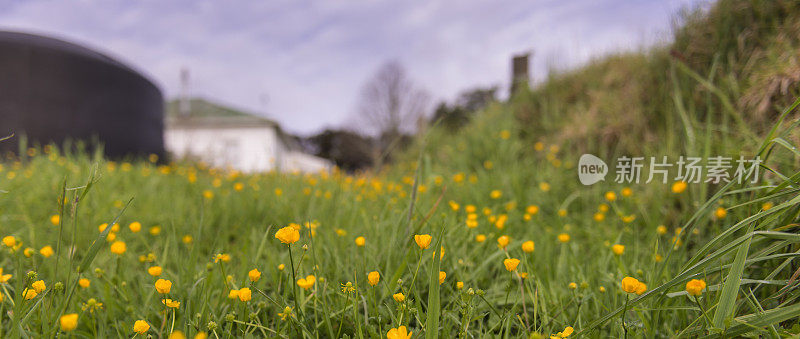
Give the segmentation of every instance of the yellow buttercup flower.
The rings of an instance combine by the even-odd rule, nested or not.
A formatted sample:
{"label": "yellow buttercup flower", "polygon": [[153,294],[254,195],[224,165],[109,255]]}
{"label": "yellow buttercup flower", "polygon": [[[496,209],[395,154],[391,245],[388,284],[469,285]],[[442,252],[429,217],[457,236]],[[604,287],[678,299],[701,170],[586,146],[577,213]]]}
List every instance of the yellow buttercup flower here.
{"label": "yellow buttercup flower", "polygon": [[486,240],[486,236],[482,234],[478,234],[477,236],[476,234],[475,240],[480,243],[484,242]]}
{"label": "yellow buttercup flower", "polygon": [[391,328],[387,333],[387,339],[410,339],[412,334],[412,332],[408,331],[407,333],[407,328],[404,326],[400,326],[397,328]]}
{"label": "yellow buttercup flower", "polygon": [[160,276],[162,273],[162,268],[159,266],[152,266],[148,268],[148,274],[154,277]]}
{"label": "yellow buttercup flower", "polygon": [[111,252],[115,254],[120,255],[124,254],[126,251],[126,244],[122,241],[117,241],[113,242],[110,248]]}
{"label": "yellow buttercup flower", "polygon": [[365,241],[366,241],[364,237],[362,236],[360,236],[355,239],[355,243],[358,247],[362,247],[365,246]]}
{"label": "yellow buttercup flower", "polygon": [[131,232],[136,233],[140,231],[142,226],[140,222],[134,221],[135,222],[131,222],[128,226]]}
{"label": "yellow buttercup flower", "polygon": [[506,235],[501,235],[503,236],[498,237],[497,242],[499,247],[503,249],[505,249],[510,242],[510,237]]}
{"label": "yellow buttercup flower", "polygon": [[41,248],[39,252],[43,257],[48,258],[54,255],[54,251],[52,247],[48,245]]}
{"label": "yellow buttercup flower", "polygon": [[23,290],[23,295],[25,300],[29,300],[34,298],[39,294],[33,289],[27,289],[27,288]]}
{"label": "yellow buttercup flower", "polygon": [[464,285],[465,284],[461,281],[458,281],[456,284],[456,288],[459,290],[463,289]]}
{"label": "yellow buttercup flower", "polygon": [[247,302],[251,300],[252,294],[251,290],[249,288],[245,287],[240,289],[239,288],[238,296],[239,300],[243,302]]}
{"label": "yellow buttercup flower", "polygon": [[683,181],[677,181],[671,186],[671,191],[676,194],[679,194],[685,191],[688,186],[687,182]]}
{"label": "yellow buttercup flower", "polygon": [[214,193],[210,190],[204,190],[203,193],[203,197],[207,199],[212,199],[214,197]]}
{"label": "yellow buttercup flower", "polygon": [[493,199],[498,199],[502,196],[502,192],[499,190],[494,190],[490,192],[490,197]]}
{"label": "yellow buttercup flower", "polygon": [[33,256],[34,252],[35,252],[33,248],[27,247],[29,248],[25,248],[23,251],[24,256],[29,258]]}
{"label": "yellow buttercup flower", "polygon": [[377,285],[380,280],[380,276],[379,272],[375,271],[373,271],[368,274],[368,281],[371,286],[373,286]]}
{"label": "yellow buttercup flower", "polygon": [[65,314],[60,317],[59,322],[61,331],[68,332],[75,330],[77,328],[78,320],[78,313],[72,313],[70,314]]}
{"label": "yellow buttercup flower", "polygon": [[562,233],[558,235],[558,241],[562,243],[566,243],[570,241],[571,238],[569,234],[565,233]]}
{"label": "yellow buttercup flower", "polygon": [[520,261],[519,259],[511,258],[503,260],[503,263],[507,271],[511,272],[516,271]]}
{"label": "yellow buttercup flower", "polygon": [[86,288],[90,287],[91,282],[89,281],[91,280],[84,278],[80,278],[82,279],[79,279],[78,283],[81,288]]}
{"label": "yellow buttercup flower", "polygon": [[401,293],[395,293],[397,294],[393,294],[393,299],[397,302],[403,302],[405,300],[405,296]]}
{"label": "yellow buttercup flower", "polygon": [[578,287],[577,284],[575,282],[571,282],[568,284],[568,288],[572,290],[578,289],[576,288]]}
{"label": "yellow buttercup flower", "polygon": [[261,272],[256,269],[253,269],[248,272],[248,276],[251,282],[256,282],[260,279],[261,275]]}
{"label": "yellow buttercup flower", "polygon": [[663,225],[659,225],[656,230],[657,234],[662,235],[666,234],[668,230],[667,231],[667,227]]}
{"label": "yellow buttercup flower", "polygon": [[149,232],[152,236],[156,236],[160,234],[161,232],[161,227],[157,225],[149,228]]}
{"label": "yellow buttercup flower", "polygon": [[647,285],[644,283],[640,282],[635,292],[637,295],[641,295],[647,291]]}
{"label": "yellow buttercup flower", "polygon": [[182,237],[182,241],[183,243],[188,245],[192,243],[193,242],[193,238],[192,235],[187,234]]}
{"label": "yellow buttercup flower", "polygon": [[283,311],[283,312],[277,314],[281,317],[281,320],[286,320],[287,317],[291,317],[292,315],[292,308],[288,306],[286,306]]}
{"label": "yellow buttercup flower", "polygon": [[508,218],[509,217],[505,214],[500,214],[502,215],[499,215],[494,223],[496,228],[500,229],[501,231],[505,226],[506,221],[507,223]]}
{"label": "yellow buttercup flower", "polygon": [[155,283],[155,287],[158,293],[163,294],[167,294],[171,291],[172,282],[169,280],[162,279],[158,279]]}
{"label": "yellow buttercup flower", "polygon": [[715,210],[714,215],[717,219],[722,219],[726,217],[727,215],[727,211],[726,209],[722,207],[719,207]]}
{"label": "yellow buttercup flower", "polygon": [[170,308],[177,308],[180,306],[180,302],[175,300],[169,299],[163,299],[162,301],[162,305],[163,304]]}
{"label": "yellow buttercup flower", "polygon": [[529,253],[534,252],[535,248],[535,244],[534,242],[529,240],[529,241],[524,242],[521,247],[522,247],[522,249],[525,253]]}
{"label": "yellow buttercup flower", "polygon": [[559,209],[557,213],[559,217],[565,217],[567,214],[567,210],[565,209]]}
{"label": "yellow buttercup flower", "polygon": [[452,200],[451,199],[448,203],[453,211],[458,211],[460,207],[458,203]]}
{"label": "yellow buttercup flower", "polygon": [[11,248],[15,246],[17,242],[15,237],[13,236],[5,236],[2,240],[3,244],[6,246]]}
{"label": "yellow buttercup flower", "polygon": [[439,274],[439,284],[441,285],[445,280],[447,275],[446,272],[442,271],[440,271]]}
{"label": "yellow buttercup flower", "polygon": [[639,284],[641,284],[638,280],[632,277],[624,277],[621,283],[621,287],[624,292],[629,293],[636,293]]}
{"label": "yellow buttercup flower", "polygon": [[693,296],[700,296],[703,292],[703,291],[706,287],[706,282],[703,280],[696,279],[692,279],[686,283],[686,287],[685,288],[688,294],[692,295]]}
{"label": "yellow buttercup flower", "polygon": [[536,205],[528,205],[526,209],[526,213],[530,215],[536,215],[539,211],[539,207]]}
{"label": "yellow buttercup flower", "polygon": [[138,320],[134,322],[133,331],[139,334],[143,334],[147,332],[150,328],[150,325],[144,320]]}
{"label": "yellow buttercup flower", "polygon": [[627,197],[628,197],[632,196],[633,192],[632,188],[626,187],[621,190],[621,192],[622,196]]}
{"label": "yellow buttercup flower", "polygon": [[414,236],[414,239],[417,245],[422,249],[426,249],[430,246],[432,239],[431,235],[425,234],[418,234]]}
{"label": "yellow buttercup flower", "polygon": [[31,286],[36,292],[37,293],[41,293],[46,289],[46,285],[43,280],[38,280],[34,282],[33,282]]}
{"label": "yellow buttercup flower", "polygon": [[548,192],[551,188],[550,184],[546,182],[542,182],[538,184],[540,185],[539,186],[540,190],[544,192]]}
{"label": "yellow buttercup flower", "polygon": [[275,235],[275,238],[279,239],[282,243],[290,245],[294,243],[299,240],[299,231],[291,226],[287,226],[278,230]]}
{"label": "yellow buttercup flower", "polygon": [[214,263],[225,262],[229,262],[231,259],[230,255],[226,253],[219,253],[214,256]]}
{"label": "yellow buttercup flower", "polygon": [[608,201],[612,202],[616,200],[617,198],[616,193],[612,191],[609,191],[605,193],[605,199]]}
{"label": "yellow buttercup flower", "polygon": [[593,220],[598,221],[596,222],[601,222],[605,219],[605,215],[603,213],[599,212],[598,212],[593,215]]}
{"label": "yellow buttercup flower", "polygon": [[58,226],[60,222],[60,215],[53,215],[50,217],[50,221],[54,226]]}
{"label": "yellow buttercup flower", "polygon": [[285,265],[283,264],[279,264],[278,266],[278,270],[281,271],[283,271],[285,269]]}
{"label": "yellow buttercup flower", "polygon": [[233,289],[229,291],[228,298],[231,299],[238,299],[239,291],[240,290],[234,289]]}
{"label": "yellow buttercup flower", "polygon": [[177,330],[173,332],[168,336],[168,339],[186,339],[186,337],[184,333],[181,331]]}
{"label": "yellow buttercup flower", "polygon": [[625,250],[625,246],[620,244],[616,244],[612,246],[612,251],[615,255],[619,256],[623,254]]}
{"label": "yellow buttercup flower", "polygon": [[316,279],[313,275],[309,275],[305,278],[302,278],[297,281],[297,285],[302,288],[306,290],[310,289],[314,284]]}
{"label": "yellow buttercup flower", "polygon": [[766,202],[762,204],[762,211],[765,211],[771,209],[774,205],[774,203],[772,202]]}
{"label": "yellow buttercup flower", "polygon": [[[108,226],[108,223],[103,223],[98,226],[98,231],[103,233]],[[110,232],[115,232],[119,231],[119,226],[118,224],[114,224],[111,229]]]}
{"label": "yellow buttercup flower", "polygon": [[551,336],[551,339],[555,339],[566,338],[570,336],[574,331],[574,330],[572,327],[568,326],[562,332],[558,332],[558,333]]}

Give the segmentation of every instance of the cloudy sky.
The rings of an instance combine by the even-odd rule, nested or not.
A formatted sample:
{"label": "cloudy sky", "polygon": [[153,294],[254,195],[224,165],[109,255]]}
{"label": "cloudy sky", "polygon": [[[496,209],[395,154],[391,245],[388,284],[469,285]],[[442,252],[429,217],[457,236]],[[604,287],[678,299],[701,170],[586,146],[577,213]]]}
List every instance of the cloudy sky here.
{"label": "cloudy sky", "polygon": [[180,89],[179,72],[184,67],[191,71],[191,94],[258,113],[279,121],[287,130],[302,134],[310,134],[323,128],[358,123],[353,117],[361,87],[383,62],[394,59],[403,63],[414,80],[437,100],[452,100],[462,90],[478,86],[502,85],[505,89],[510,77],[510,55],[527,51],[533,51],[532,72],[535,79],[541,80],[549,69],[574,67],[594,57],[620,50],[637,49],[667,40],[673,20],[681,9],[706,0],[469,0],[447,1],[424,0],[392,1],[331,0],[319,1],[291,0],[258,1],[164,0],[43,1],[35,0],[0,0],[0,29],[19,30],[50,35],[87,45],[133,66],[155,81],[169,99],[177,96]]}

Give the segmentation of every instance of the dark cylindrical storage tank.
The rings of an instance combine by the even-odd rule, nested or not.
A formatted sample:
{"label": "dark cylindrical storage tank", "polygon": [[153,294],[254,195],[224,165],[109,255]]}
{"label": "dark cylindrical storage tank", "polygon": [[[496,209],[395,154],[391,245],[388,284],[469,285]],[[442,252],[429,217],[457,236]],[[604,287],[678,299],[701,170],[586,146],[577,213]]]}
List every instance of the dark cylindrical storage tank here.
{"label": "dark cylindrical storage tank", "polygon": [[0,142],[0,151],[17,151],[21,135],[25,135],[29,145],[54,142],[60,145],[66,140],[100,141],[103,145],[106,155],[113,157],[152,154],[163,155],[163,99],[160,90],[149,80],[129,67],[105,55],[78,45],[53,38],[17,32],[0,31],[0,137],[15,133],[17,137]]}

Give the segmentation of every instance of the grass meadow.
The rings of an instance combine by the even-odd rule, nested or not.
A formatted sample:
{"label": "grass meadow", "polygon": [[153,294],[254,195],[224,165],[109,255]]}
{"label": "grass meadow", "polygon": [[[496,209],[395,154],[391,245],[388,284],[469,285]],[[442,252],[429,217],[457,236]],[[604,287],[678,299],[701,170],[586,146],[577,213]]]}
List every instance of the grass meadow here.
{"label": "grass meadow", "polygon": [[[800,308],[794,283],[799,236],[795,233],[798,211],[797,167],[789,160],[799,152],[783,138],[797,127],[777,128],[756,148],[765,160],[759,183],[727,185],[656,183],[623,186],[608,180],[589,187],[579,184],[575,164],[578,155],[541,141],[528,148],[510,110],[496,104],[454,139],[431,131],[413,160],[399,162],[379,173],[352,175],[339,172],[313,174],[247,173],[207,168],[201,164],[158,164],[156,158],[127,162],[110,162],[97,155],[59,153],[56,147],[33,148],[1,167],[0,228],[2,235],[2,337],[168,337],[172,338],[311,337],[389,338],[422,337],[620,337],[785,336],[796,331]],[[692,278],[705,281],[701,289],[686,287]]]}
{"label": "grass meadow", "polygon": [[[60,151],[55,145],[26,148],[0,162],[0,337],[7,338],[409,338],[692,338],[712,337],[787,338],[800,336],[799,266],[800,164],[797,88],[800,6],[794,1],[754,1],[720,0],[704,12],[688,15],[670,45],[642,52],[611,56],[576,70],[558,73],[534,88],[516,94],[506,102],[490,104],[459,129],[436,125],[420,132],[408,150],[394,154],[390,166],[362,173],[246,173],[154,158],[110,161],[96,153]],[[668,156],[673,163],[680,156],[763,159],[756,182],[681,183],[672,171],[667,183],[615,184],[613,159],[623,156]],[[582,153],[596,154],[611,166],[606,180],[587,187],[578,182],[576,165]]]}

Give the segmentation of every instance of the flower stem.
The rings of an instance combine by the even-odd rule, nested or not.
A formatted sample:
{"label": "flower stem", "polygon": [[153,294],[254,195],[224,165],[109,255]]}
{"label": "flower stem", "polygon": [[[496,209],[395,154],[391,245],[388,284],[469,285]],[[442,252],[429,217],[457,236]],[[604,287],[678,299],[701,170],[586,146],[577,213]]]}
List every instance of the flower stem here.
{"label": "flower stem", "polygon": [[622,315],[622,325],[624,333],[624,338],[627,339],[627,328],[625,324],[625,316],[627,312],[627,308],[629,299],[629,296],[626,292],[626,299],[625,304]]}
{"label": "flower stem", "polygon": [[694,296],[694,299],[698,306],[700,308],[703,315],[703,316],[709,324],[713,324],[712,323],[706,312],[704,308],[700,302],[697,296]]}
{"label": "flower stem", "polygon": [[302,316],[302,312],[300,308],[299,307],[297,295],[297,287],[295,283],[296,279],[295,272],[295,268],[293,262],[293,258],[292,254],[291,245],[288,245],[290,259],[290,263],[292,272],[292,281],[290,281],[290,283],[291,287],[292,285],[295,308],[297,310],[298,314]]}

